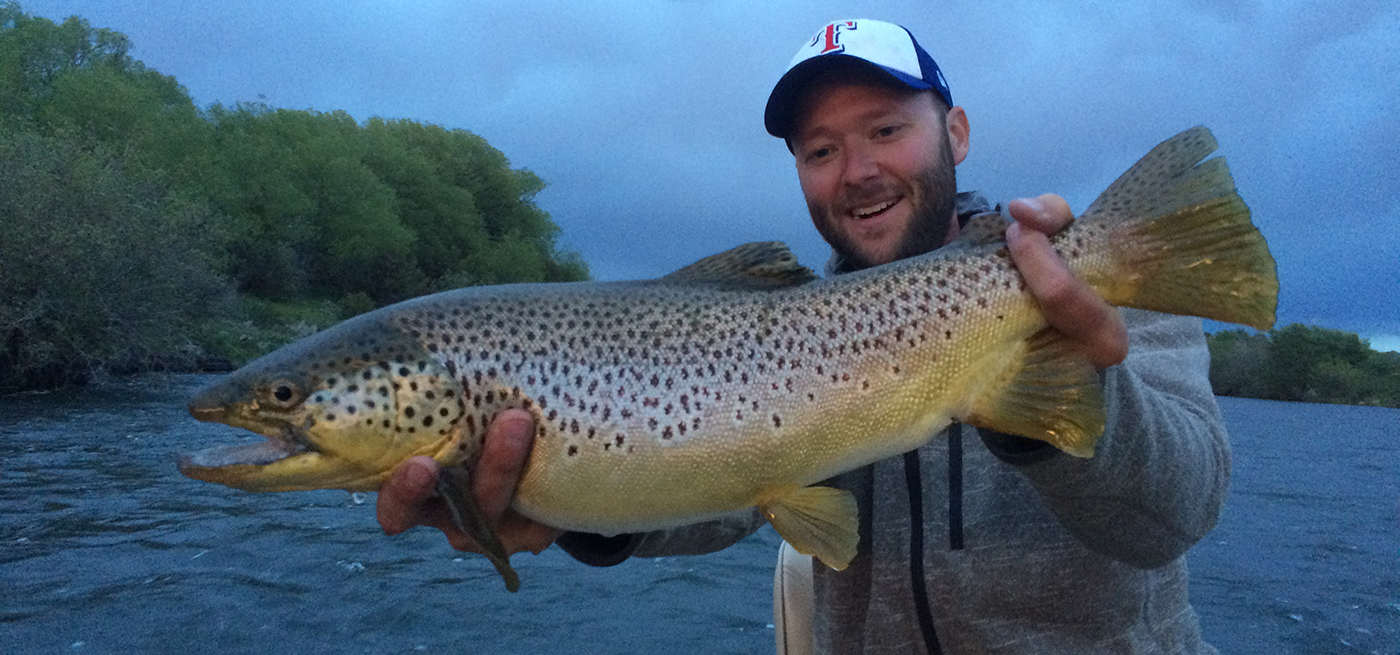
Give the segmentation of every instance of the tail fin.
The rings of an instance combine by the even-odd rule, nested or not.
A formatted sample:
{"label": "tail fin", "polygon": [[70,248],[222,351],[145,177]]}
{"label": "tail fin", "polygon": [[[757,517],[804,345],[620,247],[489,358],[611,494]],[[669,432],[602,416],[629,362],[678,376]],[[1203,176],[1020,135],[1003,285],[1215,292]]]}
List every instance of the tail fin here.
{"label": "tail fin", "polygon": [[1085,278],[1112,304],[1242,324],[1268,330],[1275,322],[1278,288],[1276,265],[1261,234],[1250,221],[1250,211],[1236,192],[1233,180],[1223,158],[1200,161],[1216,149],[1217,143],[1207,128],[1197,126],[1161,143],[1113,183],[1086,211],[1080,221],[1108,226],[1112,264],[1096,279]]}

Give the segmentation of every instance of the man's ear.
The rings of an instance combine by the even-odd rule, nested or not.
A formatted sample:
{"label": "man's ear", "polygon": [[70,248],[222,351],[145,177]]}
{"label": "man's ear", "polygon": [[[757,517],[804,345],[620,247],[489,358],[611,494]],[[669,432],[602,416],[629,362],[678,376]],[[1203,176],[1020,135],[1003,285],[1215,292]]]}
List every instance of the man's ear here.
{"label": "man's ear", "polygon": [[954,106],[948,112],[945,123],[950,146],[952,151],[954,164],[960,164],[967,155],[970,145],[969,137],[970,129],[967,117],[964,110],[961,106]]}

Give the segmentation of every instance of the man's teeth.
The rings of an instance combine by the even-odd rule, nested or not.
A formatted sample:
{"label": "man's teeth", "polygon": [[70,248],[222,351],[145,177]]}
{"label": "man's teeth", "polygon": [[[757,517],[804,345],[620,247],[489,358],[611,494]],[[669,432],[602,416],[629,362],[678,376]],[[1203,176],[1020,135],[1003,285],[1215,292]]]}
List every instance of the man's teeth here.
{"label": "man's teeth", "polygon": [[893,205],[895,201],[885,201],[878,204],[855,209],[852,213],[858,218],[865,218],[883,211]]}

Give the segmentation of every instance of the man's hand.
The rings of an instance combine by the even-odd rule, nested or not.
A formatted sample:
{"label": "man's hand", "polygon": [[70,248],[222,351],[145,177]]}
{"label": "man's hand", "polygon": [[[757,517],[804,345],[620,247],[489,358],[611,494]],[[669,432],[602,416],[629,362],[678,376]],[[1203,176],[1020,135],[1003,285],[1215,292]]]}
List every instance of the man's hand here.
{"label": "man's hand", "polygon": [[[514,497],[515,489],[533,443],[534,425],[532,416],[523,410],[513,409],[502,413],[492,421],[487,431],[481,456],[472,473],[473,492],[483,514],[494,526],[507,554],[528,550],[538,554],[553,543],[562,532],[526,518],[509,509]],[[433,496],[438,476],[438,464],[429,457],[419,455],[401,464],[380,488],[377,503],[377,515],[385,534],[396,535],[418,525],[426,525],[441,530],[455,549],[481,553],[480,547],[452,524],[443,501]]]}
{"label": "man's hand", "polygon": [[1066,201],[1056,194],[1045,194],[1033,199],[1013,200],[1007,208],[1015,221],[1006,231],[1006,238],[1013,262],[1026,280],[1028,287],[1051,326],[1063,333],[1082,348],[1095,367],[1102,369],[1120,363],[1126,357],[1128,346],[1127,330],[1117,308],[1108,304],[1094,291],[1073,275],[1066,263],[1051,247],[1048,237],[1068,225],[1074,218]]}

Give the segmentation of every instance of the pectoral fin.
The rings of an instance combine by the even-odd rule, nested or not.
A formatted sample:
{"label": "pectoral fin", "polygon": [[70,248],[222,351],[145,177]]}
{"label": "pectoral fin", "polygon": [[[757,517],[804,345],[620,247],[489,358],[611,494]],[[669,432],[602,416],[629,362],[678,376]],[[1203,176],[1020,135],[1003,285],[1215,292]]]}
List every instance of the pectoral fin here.
{"label": "pectoral fin", "polygon": [[992,383],[974,403],[972,413],[963,419],[965,423],[1001,432],[1046,441],[1069,454],[1081,457],[1092,457],[1096,443],[1105,428],[1105,413],[1100,380],[1096,371],[1081,352],[1058,331],[1046,328],[1029,339],[1021,357],[1010,363],[1002,377]]}
{"label": "pectoral fin", "polygon": [[493,529],[484,519],[471,492],[470,477],[467,471],[458,467],[444,467],[440,473],[437,488],[447,507],[454,525],[477,542],[484,554],[502,577],[509,592],[516,592],[519,588],[519,577],[510,564],[508,554]]}
{"label": "pectoral fin", "polygon": [[835,570],[844,570],[856,554],[858,539],[857,507],[854,497],[848,492],[827,487],[815,486],[795,489],[760,505],[761,510],[778,533],[799,553],[814,556]]}

